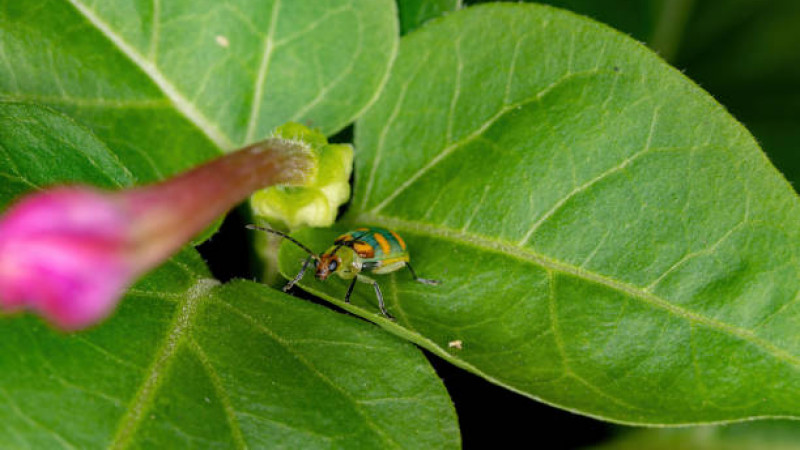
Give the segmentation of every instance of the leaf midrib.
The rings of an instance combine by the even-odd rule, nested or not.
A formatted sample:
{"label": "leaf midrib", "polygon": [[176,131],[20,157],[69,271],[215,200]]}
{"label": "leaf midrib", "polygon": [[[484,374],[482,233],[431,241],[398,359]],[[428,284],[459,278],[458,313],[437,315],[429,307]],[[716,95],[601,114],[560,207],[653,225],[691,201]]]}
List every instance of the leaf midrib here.
{"label": "leaf midrib", "polygon": [[693,322],[756,346],[777,359],[790,365],[796,369],[800,368],[800,358],[780,347],[756,335],[753,331],[705,316],[674,304],[663,298],[632,285],[541,254],[532,250],[520,247],[510,242],[477,234],[416,221],[410,221],[395,217],[366,214],[359,214],[348,221],[359,224],[375,224],[402,231],[407,231],[478,248],[485,251],[511,257],[540,266],[547,271],[562,273],[601,285],[636,299],[688,321]]}
{"label": "leaf midrib", "polygon": [[178,305],[176,314],[169,329],[165,334],[163,341],[154,355],[153,362],[147,370],[147,374],[119,422],[117,430],[108,448],[125,448],[133,437],[161,383],[163,372],[176,354],[182,343],[187,338],[189,329],[198,309],[198,303],[211,289],[220,284],[216,279],[200,278],[185,292],[183,301]]}
{"label": "leaf midrib", "polygon": [[253,97],[251,101],[251,109],[245,136],[244,143],[250,142],[254,137],[263,98],[263,93],[269,71],[273,53],[276,47],[275,40],[275,32],[277,28],[281,0],[274,0],[270,15],[270,22],[268,31],[263,43],[263,48],[261,61],[259,67],[258,74],[255,81]]}
{"label": "leaf midrib", "polygon": [[168,80],[159,70],[155,63],[151,62],[130,45],[105,22],[89,7],[78,0],[65,0],[97,30],[102,34],[124,55],[146,75],[162,92],[172,103],[174,107],[203,133],[221,150],[230,150],[235,147],[232,140],[211,121]]}
{"label": "leaf midrib", "polygon": [[[187,119],[222,151],[226,152],[234,150],[237,146],[234,140],[171,83],[165,75],[161,73],[155,60],[155,55],[151,58],[140,53],[89,7],[80,0],[66,0],[83,17],[104,36],[154,83],[177,111]],[[254,85],[255,90],[252,100],[250,113],[246,124],[244,144],[255,138],[261,107],[261,103],[271,60],[275,50],[286,42],[276,40],[274,34],[276,30],[277,14],[281,0],[276,0],[273,4],[273,14],[264,44],[264,49]],[[332,129],[337,130],[359,117],[377,101],[389,80],[392,67],[397,57],[399,46],[399,39],[393,39],[386,68],[373,94],[361,108]],[[399,34],[399,27],[396,2],[392,1],[394,33]],[[147,100],[145,104],[153,103],[158,105],[158,101]],[[119,107],[120,102],[112,102],[114,106]],[[152,44],[148,52],[154,54]],[[96,99],[86,99],[88,103]],[[66,101],[61,98],[54,101]]]}

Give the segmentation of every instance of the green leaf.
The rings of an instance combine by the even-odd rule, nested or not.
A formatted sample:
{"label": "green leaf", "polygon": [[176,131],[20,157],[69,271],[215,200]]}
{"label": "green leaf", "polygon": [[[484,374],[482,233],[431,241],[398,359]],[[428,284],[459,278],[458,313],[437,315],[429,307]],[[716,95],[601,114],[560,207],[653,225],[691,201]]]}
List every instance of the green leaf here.
{"label": "green leaf", "polygon": [[[631,38],[573,14],[543,6],[503,4],[465,9],[405,37],[384,95],[356,126],[357,157],[355,195],[343,225],[377,225],[394,229],[406,238],[414,267],[421,277],[443,280],[440,286],[415,285],[406,271],[380,278],[395,325],[375,317],[374,297],[368,289],[358,289],[351,309],[460,366],[518,392],[570,410],[612,421],[641,424],[688,424],[800,415],[800,341],[795,330],[800,317],[800,202],[788,184],[768,162],[749,133],[703,91]],[[343,283],[322,284],[308,277],[305,287],[334,299],[343,299]],[[334,234],[299,235],[316,249],[325,249]],[[300,256],[284,257],[284,273],[293,274]]]}
{"label": "green leaf", "polygon": [[367,324],[290,297],[263,286],[244,281],[222,286],[210,278],[195,252],[185,252],[132,288],[113,319],[89,332],[67,336],[51,331],[32,318],[0,320],[0,425],[0,446],[44,448],[96,448],[109,446],[157,448],[210,446],[314,448],[318,447],[371,448],[401,447],[408,448],[459,447],[459,437],[455,413],[440,380],[418,350]]}
{"label": "green leaf", "polygon": [[677,429],[655,429],[627,431],[607,443],[592,448],[599,450],[636,450],[645,448],[651,450],[691,449],[696,450],[797,450],[800,437],[800,425],[795,421],[761,421],[756,422],[717,426],[694,427]]}
{"label": "green leaf", "polygon": [[421,26],[426,22],[449,12],[457,10],[461,7],[461,0],[397,0],[397,4],[399,11],[400,25],[402,34],[406,34]]}
{"label": "green leaf", "polygon": [[48,104],[77,118],[119,153],[124,163],[144,180],[162,178],[220,153],[266,137],[272,128],[291,120],[306,123],[329,135],[346,125],[374,100],[384,81],[397,44],[396,8],[393,0],[355,0],[351,2],[260,0],[245,2],[190,1],[148,2],[61,0],[28,2],[0,0],[0,31],[3,43],[0,58],[0,98]]}
{"label": "green leaf", "polygon": [[104,144],[87,130],[69,118],[50,109],[39,105],[0,102],[0,199],[0,209],[4,209],[10,201],[29,191],[46,187],[56,183],[82,183],[110,189],[117,189],[134,185],[135,177]]}
{"label": "green leaf", "polygon": [[[33,317],[1,317],[0,327],[0,448],[204,447],[271,447],[416,448],[459,447],[459,435],[455,413],[443,385],[419,350],[363,322],[324,309],[254,283],[241,281],[222,286],[212,278],[200,256],[194,250],[186,250],[134,285],[110,320],[85,333],[67,335],[51,330]],[[130,185],[134,177],[98,139],[63,115],[39,106],[0,103],[0,175],[4,179],[0,193],[0,205],[5,205],[22,192],[54,183],[79,182],[115,187]]]}

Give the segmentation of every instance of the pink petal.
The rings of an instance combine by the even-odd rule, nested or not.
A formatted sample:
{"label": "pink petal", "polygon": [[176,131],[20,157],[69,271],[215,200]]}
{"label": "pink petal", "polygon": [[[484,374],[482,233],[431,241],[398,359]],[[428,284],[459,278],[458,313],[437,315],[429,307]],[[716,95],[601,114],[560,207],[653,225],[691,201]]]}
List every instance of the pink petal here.
{"label": "pink petal", "polygon": [[11,209],[0,223],[0,306],[7,310],[29,309],[37,311],[57,326],[66,329],[80,328],[106,317],[113,309],[118,299],[137,271],[127,254],[129,245],[126,232],[130,224],[127,215],[111,197],[88,189],[61,188],[36,194],[26,198]]}

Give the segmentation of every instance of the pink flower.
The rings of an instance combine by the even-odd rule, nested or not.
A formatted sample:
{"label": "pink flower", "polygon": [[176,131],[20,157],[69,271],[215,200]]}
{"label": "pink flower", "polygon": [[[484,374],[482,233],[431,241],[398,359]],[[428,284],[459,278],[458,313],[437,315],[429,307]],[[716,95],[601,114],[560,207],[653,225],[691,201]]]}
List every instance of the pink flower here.
{"label": "pink flower", "polygon": [[108,316],[125,290],[138,276],[160,264],[221,215],[257,189],[276,184],[301,184],[314,174],[314,156],[300,143],[277,139],[271,139],[225,156],[176,177],[157,184],[116,192],[107,192],[84,186],[54,188],[24,197],[8,210],[0,220],[0,309],[9,312],[25,309],[37,312],[62,330],[75,330],[91,325]]}

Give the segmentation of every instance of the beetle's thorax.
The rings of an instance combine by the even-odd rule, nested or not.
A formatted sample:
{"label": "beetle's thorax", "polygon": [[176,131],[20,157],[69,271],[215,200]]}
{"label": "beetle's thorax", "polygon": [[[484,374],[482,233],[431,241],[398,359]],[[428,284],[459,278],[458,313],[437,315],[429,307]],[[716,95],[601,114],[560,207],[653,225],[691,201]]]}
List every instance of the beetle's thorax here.
{"label": "beetle's thorax", "polygon": [[351,279],[356,275],[357,271],[354,265],[355,260],[357,255],[351,248],[343,246],[334,246],[320,256],[315,275],[317,279],[324,280],[334,273],[345,279]]}

